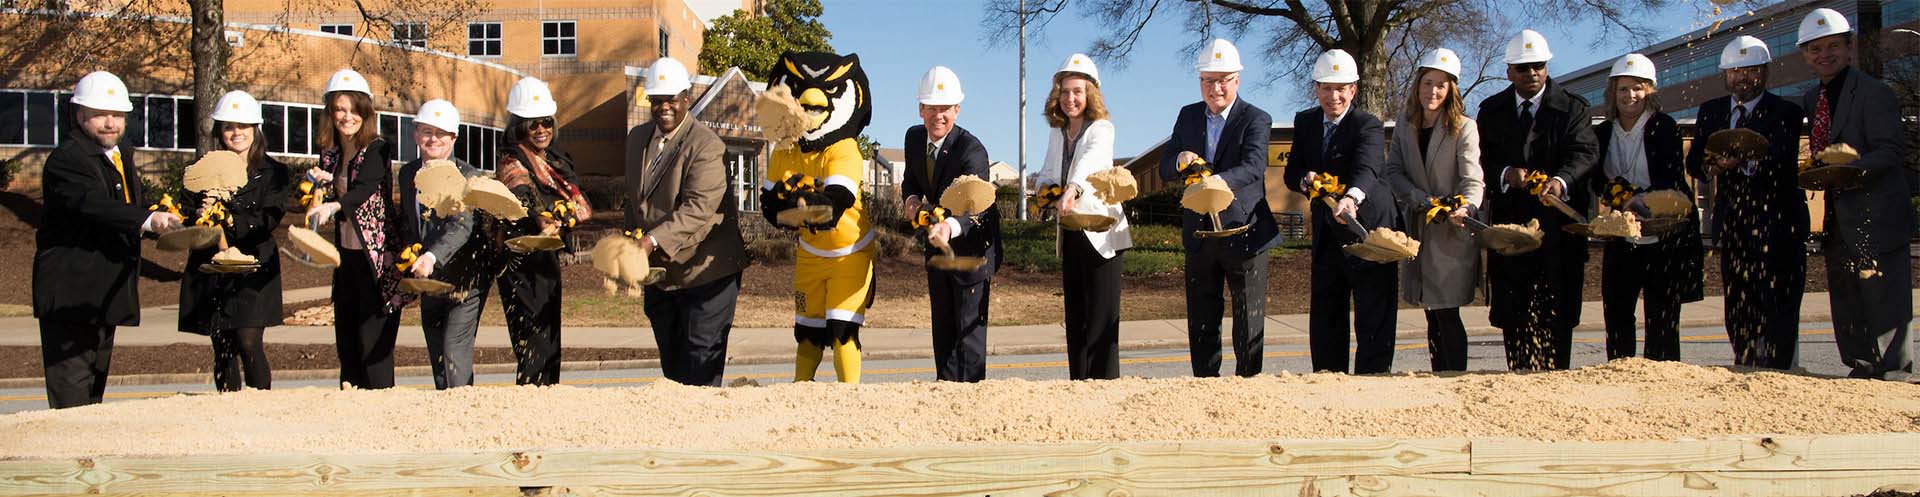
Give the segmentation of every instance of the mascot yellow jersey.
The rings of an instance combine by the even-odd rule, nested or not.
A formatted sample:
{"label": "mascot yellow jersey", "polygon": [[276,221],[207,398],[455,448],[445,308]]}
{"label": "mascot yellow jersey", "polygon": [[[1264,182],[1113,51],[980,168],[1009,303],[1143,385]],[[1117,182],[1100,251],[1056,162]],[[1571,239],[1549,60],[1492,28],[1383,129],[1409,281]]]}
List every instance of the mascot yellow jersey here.
{"label": "mascot yellow jersey", "polygon": [[820,152],[810,153],[794,148],[779,149],[773,152],[763,187],[772,188],[773,184],[786,180],[790,174],[799,174],[816,179],[823,190],[838,186],[852,193],[852,204],[843,210],[831,229],[799,229],[799,242],[801,250],[818,257],[840,257],[862,250],[872,242],[874,234],[857,193],[861,190],[860,180],[866,177],[865,163],[855,139],[848,138],[828,145]]}

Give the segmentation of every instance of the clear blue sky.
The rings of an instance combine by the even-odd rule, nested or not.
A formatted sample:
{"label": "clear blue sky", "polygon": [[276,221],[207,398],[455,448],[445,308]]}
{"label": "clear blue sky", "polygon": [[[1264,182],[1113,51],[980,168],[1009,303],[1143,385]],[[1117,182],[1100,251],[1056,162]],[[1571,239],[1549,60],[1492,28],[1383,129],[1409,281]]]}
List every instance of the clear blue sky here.
{"label": "clear blue sky", "polygon": [[[873,87],[875,117],[866,132],[884,147],[900,148],[906,128],[920,123],[915,95],[919,78],[934,65],[947,65],[957,73],[967,94],[957,123],[982,139],[993,160],[1018,165],[1018,54],[1013,43],[990,47],[980,26],[984,2],[964,1],[828,0],[822,20],[834,35],[831,42],[837,51],[858,53]],[[1156,20],[1143,35],[1128,66],[1122,70],[1100,59],[1103,90],[1118,132],[1116,157],[1137,155],[1169,134],[1178,108],[1200,100],[1192,60],[1180,51],[1200,34],[1184,31],[1178,19]],[[1048,130],[1041,114],[1052,74],[1070,53],[1085,51],[1103,29],[1072,12],[1053,21],[1044,34],[1029,33],[1027,80],[1027,161],[1029,172],[1039,170]],[[1245,56],[1241,98],[1268,111],[1277,120],[1290,120],[1293,113],[1312,106],[1311,99],[1295,84],[1260,85],[1277,68],[1261,59],[1251,45],[1264,39],[1250,33],[1246,40],[1233,40]],[[1620,39],[1604,40],[1580,33],[1598,33],[1598,24],[1537,28],[1549,38],[1556,56],[1549,69],[1557,76],[1637,48]],[[1712,23],[1700,6],[1681,2],[1652,18],[1661,39],[1677,36]]]}

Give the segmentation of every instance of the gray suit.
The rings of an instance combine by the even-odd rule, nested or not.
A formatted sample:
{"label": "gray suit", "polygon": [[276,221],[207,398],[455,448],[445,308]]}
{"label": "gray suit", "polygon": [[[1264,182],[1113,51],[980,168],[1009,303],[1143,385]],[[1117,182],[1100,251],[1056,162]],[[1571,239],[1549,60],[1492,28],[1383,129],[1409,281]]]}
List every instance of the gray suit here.
{"label": "gray suit", "polygon": [[[436,260],[434,278],[454,284],[457,288],[455,293],[444,296],[428,296],[421,299],[422,323],[436,387],[442,389],[471,385],[473,381],[473,346],[493,270],[488,257],[479,254],[480,243],[467,248],[473,235],[476,214],[470,211],[451,216],[439,217],[426,213],[418,202],[415,177],[424,164],[422,159],[404,164],[399,172],[401,200],[396,207],[402,248],[415,242],[423,245],[423,253],[431,253]],[[478,177],[485,174],[461,160],[451,159],[466,178]]]}
{"label": "gray suit", "polygon": [[[1913,225],[1909,182],[1896,95],[1886,84],[1853,67],[1845,69],[1842,84],[1830,112],[1830,142],[1848,144],[1860,153],[1860,159],[1852,164],[1869,170],[1863,187],[1826,192],[1823,226],[1828,235],[1823,244],[1836,337],[1842,361],[1852,369],[1852,376],[1903,380],[1913,372],[1912,345],[1907,331],[1913,316],[1910,280],[1909,248]],[[1824,82],[1801,97],[1811,132]]]}

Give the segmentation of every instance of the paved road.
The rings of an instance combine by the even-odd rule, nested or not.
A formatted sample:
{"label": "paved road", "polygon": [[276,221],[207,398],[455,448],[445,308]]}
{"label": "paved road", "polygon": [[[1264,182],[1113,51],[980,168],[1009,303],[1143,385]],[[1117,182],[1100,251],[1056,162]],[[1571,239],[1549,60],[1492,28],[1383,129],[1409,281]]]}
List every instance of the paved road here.
{"label": "paved road", "polygon": [[[989,359],[989,378],[1019,378],[1031,380],[1066,379],[1065,356],[1058,354],[995,356]],[[1843,376],[1847,371],[1839,363],[1830,323],[1807,323],[1803,325],[1800,364],[1811,374]],[[1126,351],[1122,353],[1122,373],[1129,376],[1176,377],[1191,375],[1187,352],[1183,349]],[[1683,330],[1682,358],[1690,364],[1721,366],[1732,364],[1732,353],[1723,328],[1692,328]],[[932,381],[935,376],[929,359],[867,361],[864,379],[870,382]],[[658,380],[659,369],[620,370],[567,372],[562,383],[590,387],[632,386]],[[210,384],[191,384],[109,387],[108,402],[184,394],[210,394]],[[1263,369],[1268,372],[1290,371],[1301,372],[1311,368],[1306,345],[1268,346]],[[736,365],[727,370],[729,381],[744,377],[763,385],[791,381],[792,364]],[[1470,368],[1477,370],[1504,369],[1504,350],[1496,336],[1473,338],[1469,350]],[[0,389],[0,413],[45,409],[44,390],[37,389]],[[1394,372],[1426,371],[1430,364],[1424,341],[1404,340],[1397,347]],[[1577,333],[1573,362],[1576,367],[1606,362],[1602,333],[1597,332]],[[332,387],[331,380],[275,382],[277,388]],[[481,375],[476,381],[483,385],[511,385],[513,375]],[[432,388],[429,377],[408,377],[398,380],[405,387]],[[820,377],[823,381],[833,378],[830,362],[821,367]],[[1233,360],[1229,350],[1222,370],[1231,373]]]}

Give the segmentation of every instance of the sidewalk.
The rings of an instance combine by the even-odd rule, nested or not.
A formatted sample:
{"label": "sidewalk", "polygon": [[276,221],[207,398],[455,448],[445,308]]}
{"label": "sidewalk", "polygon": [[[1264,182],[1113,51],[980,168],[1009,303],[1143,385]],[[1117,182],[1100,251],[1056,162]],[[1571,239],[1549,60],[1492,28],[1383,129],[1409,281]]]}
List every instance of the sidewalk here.
{"label": "sidewalk", "polygon": [[[791,328],[734,328],[729,339],[729,362],[738,364],[792,361],[794,344]],[[1051,324],[989,327],[989,354],[996,355],[1055,353],[1065,350],[1064,327],[1057,323]],[[931,331],[927,328],[867,328],[860,332],[866,356],[878,359],[931,357]],[[116,334],[115,345],[128,346],[205,343],[205,337],[175,331],[177,308],[170,306],[142,310],[142,326],[120,328]],[[655,348],[650,327],[570,327],[563,329],[564,348]],[[1124,321],[1119,328],[1123,349],[1185,348],[1187,340],[1184,319]],[[1309,318],[1307,313],[1266,317],[1265,340],[1268,344],[1306,344]],[[330,327],[284,326],[269,329],[265,338],[271,343],[298,344],[333,344],[333,332]],[[1681,327],[1710,327],[1723,325],[1723,300],[1717,296],[1683,306]],[[0,318],[0,345],[39,346],[37,322],[31,318]],[[1396,320],[1400,339],[1425,339],[1426,322],[1421,309],[1400,309]],[[1829,296],[1825,293],[1811,293],[1804,296],[1801,313],[1803,323],[1830,321]],[[1498,334],[1499,330],[1488,325],[1487,307],[1466,307],[1460,312],[1469,335]],[[505,327],[482,326],[475,344],[482,347],[510,347]],[[1584,303],[1580,331],[1603,330],[1602,307],[1598,301]],[[396,342],[401,346],[424,346],[424,337],[418,326],[403,326]],[[289,303],[326,297],[327,288],[310,288],[286,292]],[[618,361],[620,367],[648,367],[653,361]],[[569,368],[602,369],[594,366],[570,363]],[[1228,319],[1222,330],[1231,330]]]}

